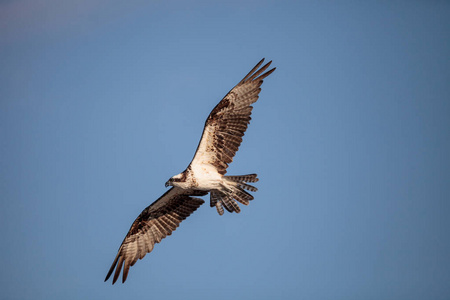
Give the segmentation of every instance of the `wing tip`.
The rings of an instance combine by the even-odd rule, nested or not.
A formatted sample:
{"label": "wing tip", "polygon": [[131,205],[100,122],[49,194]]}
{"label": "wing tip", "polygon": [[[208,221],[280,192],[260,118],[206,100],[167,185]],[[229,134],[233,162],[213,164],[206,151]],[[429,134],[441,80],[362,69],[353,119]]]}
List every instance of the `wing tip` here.
{"label": "wing tip", "polygon": [[[111,266],[109,271],[108,272],[104,281],[105,282],[110,278],[117,264],[119,257],[120,249],[114,260]],[[113,285],[114,283],[116,281],[113,281]]]}
{"label": "wing tip", "polygon": [[124,259],[123,256],[120,256],[117,266],[114,276],[113,281],[113,285],[116,282],[120,275],[121,270],[123,266]]}
{"label": "wing tip", "polygon": [[271,65],[272,61],[271,59],[268,63],[267,63],[261,67],[260,67],[264,61],[265,59],[264,57],[240,82],[241,83],[249,81],[253,81],[257,80],[262,82],[263,79],[268,76],[273,72],[275,71],[276,67],[264,73],[263,72],[267,70],[267,68]]}
{"label": "wing tip", "polygon": [[[104,281],[104,282],[108,281],[114,271],[114,274],[112,282],[112,285],[114,285],[119,277],[123,264],[124,260],[123,256],[120,255],[120,250],[119,250],[117,255],[108,272]],[[124,269],[123,279],[122,283],[124,283],[127,277]]]}
{"label": "wing tip", "polygon": [[240,82],[240,83],[244,82],[249,79],[253,74],[254,76],[255,71],[257,71],[260,66],[261,66],[265,59],[266,58],[262,58],[252,69]]}

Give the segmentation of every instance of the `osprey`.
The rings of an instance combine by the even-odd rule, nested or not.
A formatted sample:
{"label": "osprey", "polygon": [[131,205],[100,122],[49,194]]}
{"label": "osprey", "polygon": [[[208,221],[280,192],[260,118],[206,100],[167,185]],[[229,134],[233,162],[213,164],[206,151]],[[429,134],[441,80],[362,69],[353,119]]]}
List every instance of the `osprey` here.
{"label": "osprey", "polygon": [[192,196],[204,196],[210,193],[210,206],[216,208],[220,216],[224,213],[224,207],[227,211],[239,213],[240,208],[237,202],[247,205],[254,197],[245,190],[256,192],[257,188],[249,184],[258,181],[257,174],[226,176],[226,169],[233,159],[242,141],[243,136],[251,119],[252,104],[258,100],[264,78],[271,74],[275,69],[275,67],[266,72],[272,61],[260,68],[264,60],[263,58],[213,109],[206,120],[202,136],[193,159],[187,168],[181,173],[170,178],[165,185],[173,187],[141,212],[133,223],[122,243],[111,267],[105,279],[106,282],[115,270],[112,284],[117,281],[123,265],[122,283],[126,281],[130,267],[153,250],[154,244],[159,242],[174,231],[180,223],[205,202],[201,199]]}

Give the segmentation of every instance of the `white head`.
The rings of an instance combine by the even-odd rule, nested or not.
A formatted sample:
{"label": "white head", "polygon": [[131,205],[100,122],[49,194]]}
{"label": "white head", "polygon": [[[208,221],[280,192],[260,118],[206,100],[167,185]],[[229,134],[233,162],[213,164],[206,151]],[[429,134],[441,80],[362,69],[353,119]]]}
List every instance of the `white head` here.
{"label": "white head", "polygon": [[171,186],[179,186],[179,183],[184,183],[186,180],[186,176],[185,172],[180,173],[170,178],[165,184],[166,187]]}

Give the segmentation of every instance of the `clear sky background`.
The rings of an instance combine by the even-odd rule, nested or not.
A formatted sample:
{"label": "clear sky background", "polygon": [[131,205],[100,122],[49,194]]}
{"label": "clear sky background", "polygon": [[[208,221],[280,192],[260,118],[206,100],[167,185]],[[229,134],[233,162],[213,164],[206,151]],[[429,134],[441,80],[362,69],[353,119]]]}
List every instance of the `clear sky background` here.
{"label": "clear sky background", "polygon": [[[450,5],[449,1],[339,1],[223,1],[199,1],[13,0],[0,2],[0,235],[0,299],[415,299],[450,299]],[[216,104],[263,56],[272,61],[278,70],[266,79],[242,145],[229,169],[229,174],[258,173],[260,179],[254,201],[239,214],[218,215],[214,208],[204,205],[132,269],[125,285],[102,282],[130,225],[142,210],[166,191],[164,181],[185,169],[194,154],[207,115]]]}

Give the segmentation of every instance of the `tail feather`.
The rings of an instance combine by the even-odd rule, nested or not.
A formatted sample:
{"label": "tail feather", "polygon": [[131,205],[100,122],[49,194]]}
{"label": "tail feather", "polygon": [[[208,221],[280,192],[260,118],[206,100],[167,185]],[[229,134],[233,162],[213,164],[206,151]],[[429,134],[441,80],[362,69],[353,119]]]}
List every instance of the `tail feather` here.
{"label": "tail feather", "polygon": [[220,194],[216,191],[211,191],[210,196],[210,206],[213,207],[215,206],[219,215],[223,215],[224,211]]}
{"label": "tail feather", "polygon": [[226,178],[232,181],[237,182],[243,183],[250,182],[256,182],[260,179],[257,178],[257,174],[250,174],[246,175],[230,176],[223,176]]}
{"label": "tail feather", "polygon": [[239,213],[240,212],[240,208],[236,202],[233,198],[232,196],[226,196],[222,198],[224,207],[226,208],[228,212],[232,213],[233,212]]}
{"label": "tail feather", "polygon": [[236,200],[245,205],[247,205],[250,203],[248,202],[254,199],[254,197],[253,196],[244,190],[243,190],[239,188],[234,194],[233,196]]}
{"label": "tail feather", "polygon": [[257,174],[247,174],[249,175],[231,176],[224,176],[224,179],[228,179],[229,185],[226,186],[224,185],[222,190],[217,190],[211,191],[210,196],[210,206],[213,207],[215,206],[219,214],[219,215],[223,215],[225,209],[230,212],[240,213],[240,208],[236,201],[244,205],[248,205],[250,201],[255,198],[245,190],[256,192],[257,188],[251,185],[247,184],[247,182],[258,182]]}
{"label": "tail feather", "polygon": [[217,212],[220,214],[218,215],[223,215],[224,213],[223,204],[222,206],[222,201],[218,201],[220,202],[217,202],[215,206],[216,206]]}
{"label": "tail feather", "polygon": [[251,185],[244,183],[238,183],[238,185],[239,187],[250,191],[255,192],[258,190],[257,188]]}
{"label": "tail feather", "polygon": [[217,192],[213,191],[211,191],[210,196],[210,206],[212,207],[216,206],[217,203],[220,202],[220,198]]}
{"label": "tail feather", "polygon": [[236,183],[237,183],[238,186],[242,188],[250,191],[255,192],[257,191],[257,188],[251,185],[247,184],[247,182],[256,182],[260,179],[257,178],[257,174],[247,174],[249,175],[229,176],[223,176],[227,179]]}

